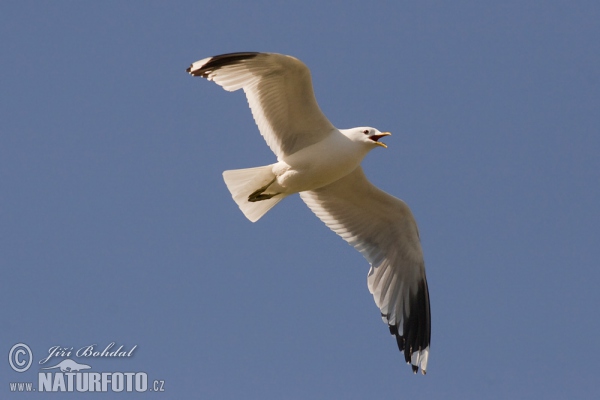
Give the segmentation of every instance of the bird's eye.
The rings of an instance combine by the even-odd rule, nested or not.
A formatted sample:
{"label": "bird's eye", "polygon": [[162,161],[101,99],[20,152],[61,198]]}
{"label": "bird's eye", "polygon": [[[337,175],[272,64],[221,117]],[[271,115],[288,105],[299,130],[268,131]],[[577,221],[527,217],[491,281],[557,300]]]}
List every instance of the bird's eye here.
{"label": "bird's eye", "polygon": [[363,134],[369,134],[369,130],[363,130]]}

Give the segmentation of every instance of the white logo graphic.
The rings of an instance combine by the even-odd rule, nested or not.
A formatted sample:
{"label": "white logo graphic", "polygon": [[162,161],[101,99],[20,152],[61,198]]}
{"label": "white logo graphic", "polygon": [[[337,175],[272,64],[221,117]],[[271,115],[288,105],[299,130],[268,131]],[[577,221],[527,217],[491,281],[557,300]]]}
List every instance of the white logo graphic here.
{"label": "white logo graphic", "polygon": [[24,372],[28,370],[32,364],[33,356],[31,349],[25,343],[19,343],[14,345],[11,349],[9,353],[9,363],[12,369],[17,372]]}
{"label": "white logo graphic", "polygon": [[84,364],[80,364],[70,359],[65,359],[56,365],[51,367],[41,368],[43,369],[47,369],[60,368],[61,373],[62,372],[77,372],[83,370],[92,368],[88,365]]}

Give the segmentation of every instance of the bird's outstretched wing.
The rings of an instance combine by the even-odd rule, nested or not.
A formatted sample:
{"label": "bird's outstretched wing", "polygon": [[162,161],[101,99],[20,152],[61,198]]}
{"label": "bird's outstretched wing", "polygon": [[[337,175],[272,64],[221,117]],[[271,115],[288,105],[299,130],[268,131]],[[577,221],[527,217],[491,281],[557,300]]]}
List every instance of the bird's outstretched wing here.
{"label": "bird's outstretched wing", "polygon": [[368,181],[360,167],[345,177],[331,184],[313,191],[301,192],[300,196],[313,212],[331,229],[356,248],[372,264],[368,274],[368,286],[381,313],[383,320],[388,324],[391,334],[395,336],[400,350],[404,353],[406,362],[411,364],[415,374],[420,366],[424,374],[427,368],[431,330],[429,297],[422,251],[416,223],[407,205],[402,201],[377,188]]}
{"label": "bird's outstretched wing", "polygon": [[279,54],[246,52],[226,54],[207,58],[193,63],[187,71],[194,76],[200,76],[213,81],[229,92],[244,88],[252,113],[262,135],[273,152],[280,158],[294,153],[299,150],[322,140],[334,127],[324,115],[319,108],[314,95],[309,69],[299,60],[293,57]]}

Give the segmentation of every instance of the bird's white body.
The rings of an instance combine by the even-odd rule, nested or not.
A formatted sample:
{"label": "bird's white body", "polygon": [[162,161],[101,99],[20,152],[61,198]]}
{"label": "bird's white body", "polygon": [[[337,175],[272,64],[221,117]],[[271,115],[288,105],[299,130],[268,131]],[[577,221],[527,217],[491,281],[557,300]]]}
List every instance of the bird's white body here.
{"label": "bird's white body", "polygon": [[[272,171],[277,180],[269,187],[269,191],[280,192],[287,195],[320,188],[336,181],[350,173],[359,166],[368,152],[376,146],[366,142],[354,140],[346,132],[353,130],[335,130],[331,131],[323,140],[312,145],[304,148],[293,154],[282,158],[279,162],[272,164]],[[355,128],[361,130],[364,128]]]}
{"label": "bird's white body", "polygon": [[430,316],[429,297],[421,247],[416,223],[407,205],[401,200],[378,189],[367,180],[360,164],[369,151],[379,146],[388,147],[377,140],[390,134],[367,127],[339,130],[324,116],[318,106],[313,92],[309,69],[295,57],[266,53],[233,53],[203,59],[192,64],[188,73],[210,79],[228,91],[243,89],[260,132],[277,157],[276,163],[259,167],[225,171],[222,176],[234,200],[247,218],[254,223],[285,197],[297,193],[315,214],[329,227],[360,252],[371,263],[367,283],[383,319],[414,372],[420,368],[425,373],[428,361],[430,336]]}

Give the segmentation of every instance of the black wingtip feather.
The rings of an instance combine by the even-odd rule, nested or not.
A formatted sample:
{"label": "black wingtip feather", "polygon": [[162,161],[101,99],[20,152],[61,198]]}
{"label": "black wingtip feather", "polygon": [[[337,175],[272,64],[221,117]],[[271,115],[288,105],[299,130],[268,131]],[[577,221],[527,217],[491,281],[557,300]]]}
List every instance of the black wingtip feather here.
{"label": "black wingtip feather", "polygon": [[230,53],[214,56],[209,59],[209,61],[200,68],[192,71],[192,67],[185,70],[193,76],[199,76],[204,78],[208,77],[209,73],[222,67],[227,65],[231,65],[239,63],[242,61],[250,59],[255,57],[261,53],[255,52],[239,52],[235,53]]}
{"label": "black wingtip feather", "polygon": [[[395,336],[400,352],[404,354],[405,361],[410,365],[412,353],[419,351],[428,347],[430,343],[431,329],[429,296],[426,279],[423,279],[419,284],[416,292],[409,297],[409,316],[404,318],[404,322],[402,328],[403,335],[399,335],[398,325],[389,325],[391,335]],[[411,365],[414,374],[418,371],[418,366]]]}

